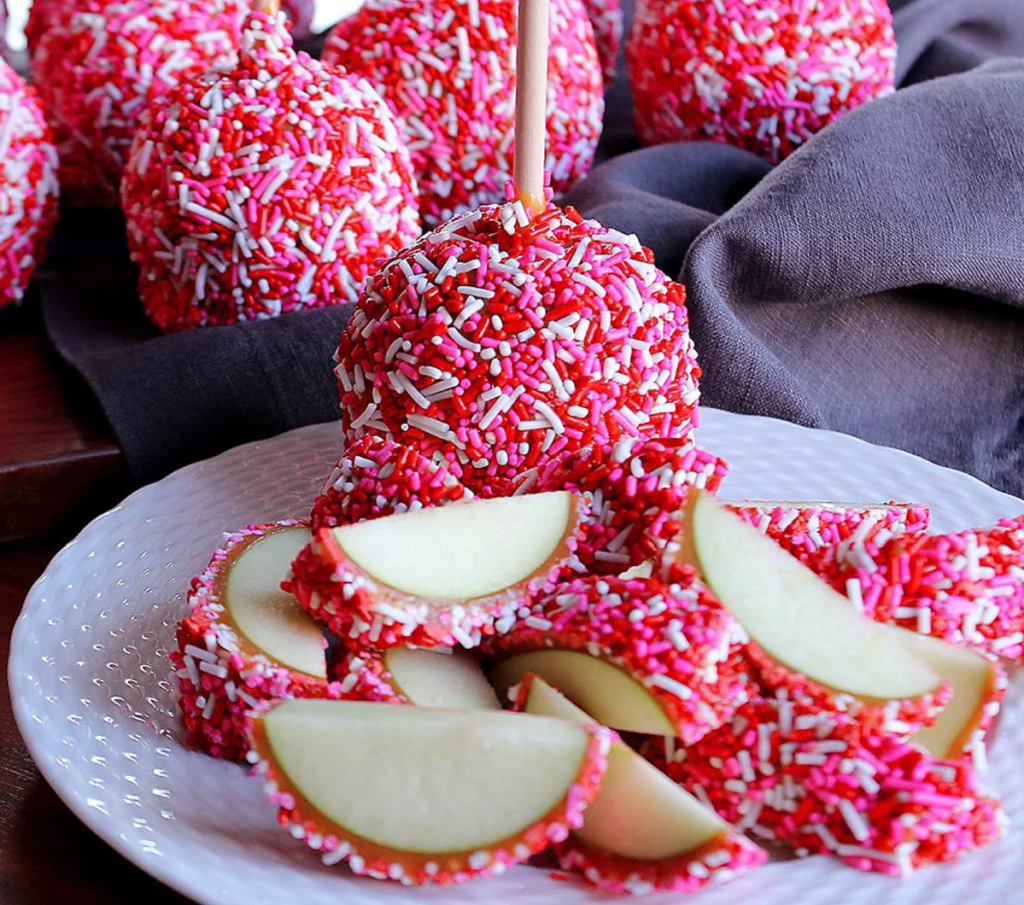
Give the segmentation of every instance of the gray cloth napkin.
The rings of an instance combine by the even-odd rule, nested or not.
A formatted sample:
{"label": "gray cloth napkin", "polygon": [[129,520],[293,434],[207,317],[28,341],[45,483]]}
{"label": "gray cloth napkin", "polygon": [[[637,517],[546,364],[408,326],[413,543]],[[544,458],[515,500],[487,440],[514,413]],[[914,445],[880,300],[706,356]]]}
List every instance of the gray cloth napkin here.
{"label": "gray cloth napkin", "polygon": [[[621,82],[610,91],[603,155],[608,158],[566,200],[613,227],[638,233],[666,271],[688,283],[694,336],[705,368],[704,400],[711,405],[839,430],[905,449],[962,469],[1013,492],[1024,494],[1024,61],[1007,61],[946,78],[1000,54],[1024,55],[1024,20],[1017,0],[894,0],[903,84],[917,84],[842,119],[774,170],[750,154],[717,144],[686,143],[619,154],[635,146],[628,95]],[[119,242],[81,247],[82,235],[66,231],[57,265],[41,285],[48,328],[58,350],[87,378],[114,428],[132,474],[140,483],[232,445],[337,416],[330,358],[349,311],[337,309],[288,315],[278,320],[158,338],[141,318]]]}

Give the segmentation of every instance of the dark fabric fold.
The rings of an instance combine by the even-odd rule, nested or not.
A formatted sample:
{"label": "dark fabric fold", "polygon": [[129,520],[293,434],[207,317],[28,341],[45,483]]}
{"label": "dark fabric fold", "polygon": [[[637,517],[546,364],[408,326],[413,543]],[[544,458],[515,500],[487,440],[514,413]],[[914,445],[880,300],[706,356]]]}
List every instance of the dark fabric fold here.
{"label": "dark fabric fold", "polygon": [[[752,155],[720,144],[692,142],[637,151],[628,86],[621,77],[610,93],[601,165],[565,200],[613,227],[638,234],[667,272],[687,282],[694,335],[705,370],[704,399],[709,404],[849,432],[875,442],[903,447],[1017,493],[1024,492],[1024,64],[1014,59],[981,65],[995,55],[1024,55],[1024,22],[1018,0],[893,0],[901,90],[840,120],[775,169]],[[236,444],[337,415],[330,358],[349,311],[342,309],[297,313],[272,321],[159,337],[141,315],[116,220],[99,229],[81,218],[65,225],[57,256],[40,286],[48,328],[57,350],[89,381],[114,429],[134,478],[141,482]]]}

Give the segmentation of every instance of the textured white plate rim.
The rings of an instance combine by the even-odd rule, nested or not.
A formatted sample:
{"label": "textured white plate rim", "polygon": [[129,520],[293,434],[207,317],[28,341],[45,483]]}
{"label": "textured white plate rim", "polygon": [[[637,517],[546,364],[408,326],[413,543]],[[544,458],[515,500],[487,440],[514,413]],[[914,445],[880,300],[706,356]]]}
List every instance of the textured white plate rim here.
{"label": "textured white plate rim", "polygon": [[[76,537],[61,548],[29,591],[12,633],[8,665],[8,681],[16,724],[29,752],[42,776],[74,815],[100,838],[126,859],[170,888],[199,902],[227,901],[212,895],[209,889],[176,871],[174,860],[146,859],[93,810],[73,796],[54,762],[40,747],[41,742],[33,731],[26,696],[19,694],[21,676],[17,669],[17,653],[29,604],[46,575],[57,561],[67,554],[94,525],[132,506],[155,486],[261,446],[272,444],[292,435],[325,425],[311,425],[282,433],[276,437],[252,442],[185,466],[156,483],[139,488],[114,507],[90,521]],[[765,416],[738,414],[702,406],[701,415],[705,418],[709,415],[724,426],[730,421],[741,422],[745,425],[784,425],[796,432],[812,430],[815,435],[833,438],[841,444],[861,446],[866,450],[881,451],[934,472],[943,472],[964,483],[970,482],[987,495],[1000,494],[1008,505],[1018,505],[1024,511],[1024,501],[991,487],[973,476],[932,462],[901,449],[871,443],[844,433],[809,428]]]}

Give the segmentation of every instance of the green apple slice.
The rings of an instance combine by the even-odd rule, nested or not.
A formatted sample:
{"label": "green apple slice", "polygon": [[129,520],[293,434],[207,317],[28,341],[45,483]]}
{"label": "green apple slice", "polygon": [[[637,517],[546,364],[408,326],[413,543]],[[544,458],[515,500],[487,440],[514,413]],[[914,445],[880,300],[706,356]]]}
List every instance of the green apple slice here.
{"label": "green apple slice", "polygon": [[971,740],[972,732],[982,724],[985,705],[993,692],[997,679],[996,667],[980,654],[970,649],[949,644],[939,639],[908,632],[901,632],[901,640],[908,645],[913,653],[928,664],[944,680],[950,683],[954,696],[944,708],[933,725],[920,730],[910,739],[938,758],[957,758]]}
{"label": "green apple slice", "polygon": [[587,653],[562,649],[545,649],[516,654],[500,662],[490,673],[490,679],[501,700],[507,699],[509,689],[530,674],[535,674],[557,688],[570,700],[590,714],[600,723],[620,731],[667,736],[676,736],[676,729],[656,699],[635,679],[619,668]]}
{"label": "green apple slice", "polygon": [[273,531],[245,546],[235,560],[226,566],[226,577],[221,595],[226,615],[238,633],[240,643],[286,667],[317,678],[325,678],[326,670],[323,636],[319,627],[291,596],[280,589],[294,559],[310,540],[309,530],[303,526]]}
{"label": "green apple slice", "polygon": [[453,711],[384,704],[306,699],[285,701],[253,721],[255,751],[275,768],[277,784],[291,789],[306,817],[315,820],[319,832],[370,843],[391,852],[428,855],[478,852],[519,837],[530,828],[541,824],[569,798],[579,777],[585,773],[594,729],[560,720],[503,711]]}
{"label": "green apple slice", "polygon": [[567,492],[552,492],[515,497],[471,501],[409,512],[333,529],[330,536],[338,551],[381,584],[403,593],[429,600],[473,600],[513,587],[543,572],[568,553],[566,540],[576,527],[577,498]]}
{"label": "green apple slice", "polygon": [[390,648],[382,654],[385,666],[391,676],[394,688],[416,706],[473,710],[497,710],[501,707],[494,690],[488,682],[475,655],[467,650],[444,653],[418,648]]}
{"label": "green apple slice", "polygon": [[700,491],[690,495],[684,518],[684,533],[680,556],[698,569],[713,592],[765,652],[787,668],[803,674],[829,688],[871,700],[914,699],[936,690],[942,680],[898,635],[911,633],[880,625],[861,614],[813,572],[709,494]]}
{"label": "green apple slice", "polygon": [[[731,830],[728,824],[622,742],[614,742],[610,750],[608,766],[600,791],[586,811],[583,827],[573,832],[583,841],[600,849],[628,858],[644,860],[657,860],[680,857],[713,844]],[[532,677],[524,704],[526,712],[581,723],[593,722],[590,716],[541,679]]]}

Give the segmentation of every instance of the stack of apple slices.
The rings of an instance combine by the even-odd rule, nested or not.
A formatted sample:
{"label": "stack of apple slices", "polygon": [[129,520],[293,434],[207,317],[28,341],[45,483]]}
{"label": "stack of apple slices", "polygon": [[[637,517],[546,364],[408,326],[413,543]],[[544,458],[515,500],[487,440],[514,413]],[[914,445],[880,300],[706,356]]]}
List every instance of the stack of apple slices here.
{"label": "stack of apple slices", "polygon": [[[976,774],[1007,680],[994,657],[870,619],[773,540],[707,493],[692,488],[670,521],[682,530],[646,575],[589,575],[576,552],[593,525],[590,494],[550,491],[492,500],[462,500],[350,524],[322,527],[311,540],[301,527],[256,530],[220,551],[194,590],[203,605],[184,623],[179,663],[186,717],[224,728],[203,692],[235,693],[228,723],[248,736],[211,753],[246,754],[264,780],[282,825],[332,863],[345,861],[355,873],[413,884],[454,882],[495,874],[552,845],[562,866],[611,892],[690,891],[758,865],[766,856],[743,835],[789,846],[798,855],[827,852],[858,868],[897,875],[968,852],[999,837],[1006,823],[998,803],[978,790]],[[295,597],[280,594],[276,585],[299,546],[285,586]],[[339,641],[328,665],[323,630]],[[253,677],[276,676],[253,693]],[[312,685],[294,683],[302,669]]]}

